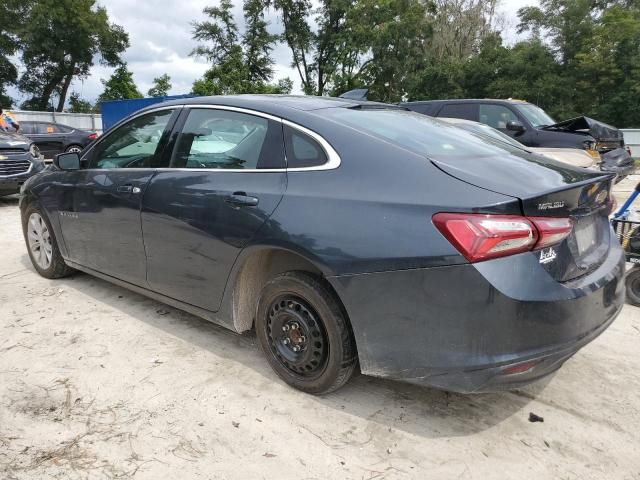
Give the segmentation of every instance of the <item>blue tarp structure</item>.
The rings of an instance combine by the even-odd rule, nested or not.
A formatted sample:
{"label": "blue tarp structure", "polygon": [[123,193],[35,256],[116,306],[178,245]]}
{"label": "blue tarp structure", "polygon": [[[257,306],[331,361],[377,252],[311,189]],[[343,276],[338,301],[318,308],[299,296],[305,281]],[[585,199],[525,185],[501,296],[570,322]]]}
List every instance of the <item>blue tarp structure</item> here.
{"label": "blue tarp structure", "polygon": [[136,111],[151,105],[169,100],[191,97],[193,95],[173,95],[175,96],[153,97],[136,99],[118,100],[105,101],[101,102],[101,111],[103,132],[105,132],[115,124],[130,114]]}

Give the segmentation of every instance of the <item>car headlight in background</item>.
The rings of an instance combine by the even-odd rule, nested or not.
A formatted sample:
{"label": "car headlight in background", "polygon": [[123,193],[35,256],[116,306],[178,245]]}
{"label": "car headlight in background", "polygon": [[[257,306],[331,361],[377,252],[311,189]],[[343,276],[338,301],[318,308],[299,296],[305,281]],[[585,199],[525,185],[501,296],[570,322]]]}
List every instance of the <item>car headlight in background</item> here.
{"label": "car headlight in background", "polygon": [[584,142],[583,143],[583,147],[586,152],[595,160],[598,161],[600,160],[600,156],[598,146],[596,142],[590,141],[586,141]]}

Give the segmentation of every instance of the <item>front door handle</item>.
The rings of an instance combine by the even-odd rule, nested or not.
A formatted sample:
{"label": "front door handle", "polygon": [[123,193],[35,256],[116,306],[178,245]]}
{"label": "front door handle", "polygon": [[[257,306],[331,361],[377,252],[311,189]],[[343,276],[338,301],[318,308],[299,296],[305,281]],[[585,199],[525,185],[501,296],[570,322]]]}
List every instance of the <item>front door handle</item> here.
{"label": "front door handle", "polygon": [[235,207],[253,206],[257,206],[260,200],[256,197],[249,196],[244,192],[235,192],[226,198],[225,202],[230,204]]}

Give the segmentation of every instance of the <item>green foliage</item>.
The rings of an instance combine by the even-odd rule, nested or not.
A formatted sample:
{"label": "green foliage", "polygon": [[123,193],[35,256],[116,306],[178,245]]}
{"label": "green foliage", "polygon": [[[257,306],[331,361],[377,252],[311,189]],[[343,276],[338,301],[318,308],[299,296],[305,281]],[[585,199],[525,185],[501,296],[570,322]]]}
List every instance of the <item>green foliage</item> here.
{"label": "green foliage", "polygon": [[244,0],[245,31],[240,34],[232,14],[233,5],[230,0],[222,0],[219,7],[208,7],[203,10],[210,19],[194,24],[194,39],[207,43],[199,44],[191,54],[205,57],[212,65],[202,78],[195,81],[191,93],[198,95],[216,95],[250,93],[290,93],[293,84],[289,79],[273,84],[269,84],[274,74],[271,53],[277,37],[267,31],[268,24],[264,19],[262,0]]}
{"label": "green foliage", "polygon": [[47,109],[53,96],[57,96],[57,110],[61,112],[65,103],[69,87],[73,79],[87,77],[96,57],[103,65],[114,66],[120,62],[120,55],[129,45],[128,36],[120,26],[109,23],[109,19],[105,8],[97,5],[95,0],[26,0],[22,6],[22,20],[16,31],[22,62],[25,68],[18,84],[22,91],[32,95],[25,105],[37,109]]}
{"label": "green foliage", "polygon": [[153,79],[154,84],[151,89],[148,90],[148,95],[152,97],[162,97],[168,95],[168,91],[172,88],[171,79],[169,75],[165,73],[159,77]]}
{"label": "green foliage", "polygon": [[76,92],[72,92],[69,99],[69,103],[70,107],[69,107],[68,111],[72,113],[91,113],[93,110],[91,103],[85,100],[81,99],[79,94]]}
{"label": "green foliage", "polygon": [[99,102],[109,100],[129,99],[142,98],[142,95],[136,86],[132,73],[128,70],[126,62],[119,66],[118,66],[112,75],[108,80],[101,80],[105,88],[104,92],[99,97]]}

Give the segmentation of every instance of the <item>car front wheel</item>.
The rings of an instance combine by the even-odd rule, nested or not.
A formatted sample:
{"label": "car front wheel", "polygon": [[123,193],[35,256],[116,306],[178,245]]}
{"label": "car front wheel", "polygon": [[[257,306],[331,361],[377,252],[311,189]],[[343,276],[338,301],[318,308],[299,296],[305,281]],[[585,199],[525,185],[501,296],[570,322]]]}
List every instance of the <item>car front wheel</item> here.
{"label": "car front wheel", "polygon": [[73,273],[73,269],[66,265],[61,255],[52,229],[48,220],[42,211],[38,208],[34,206],[29,206],[23,216],[23,232],[29,256],[32,263],[37,272],[42,276],[50,279],[61,278]]}
{"label": "car front wheel", "polygon": [[289,272],[276,276],[265,285],[259,302],[256,320],[256,332],[262,349],[275,372],[288,384],[300,390],[314,394],[326,394],[339,388],[347,382],[354,372],[357,362],[357,353],[346,315],[332,292],[321,280],[306,272]]}

